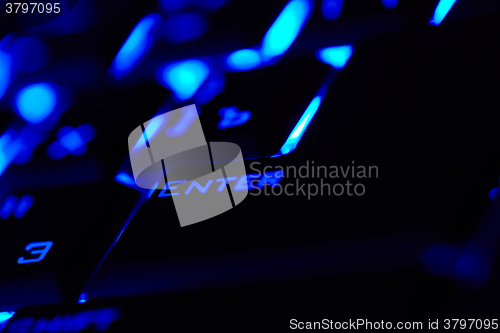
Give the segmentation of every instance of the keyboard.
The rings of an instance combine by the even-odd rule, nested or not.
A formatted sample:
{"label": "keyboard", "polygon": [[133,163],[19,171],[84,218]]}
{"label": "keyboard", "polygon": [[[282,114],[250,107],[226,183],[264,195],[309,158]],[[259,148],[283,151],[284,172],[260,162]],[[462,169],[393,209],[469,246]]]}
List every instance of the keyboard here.
{"label": "keyboard", "polygon": [[[410,319],[428,325],[428,319],[463,318],[496,318],[492,306],[497,284],[496,256],[500,133],[497,129],[498,26],[499,2],[490,0],[360,1],[327,0],[253,1],[225,0],[92,1],[43,1],[35,4],[6,1],[0,15],[0,220],[3,235],[0,247],[0,326],[7,332],[151,332],[176,327],[274,327],[281,329],[306,327],[308,321],[333,328],[339,322],[365,318],[360,328],[370,328],[366,321]],[[232,143],[241,150],[241,168],[221,176],[214,174],[186,190],[189,178],[169,175],[150,188],[138,187],[129,136],[137,128],[154,145],[153,135],[182,136],[199,123],[213,155],[218,143]],[[184,227],[176,200],[195,196],[202,202],[231,192],[231,205],[223,213]],[[196,112],[169,118],[177,110],[189,106]],[[168,129],[155,129],[155,119],[168,119]]]}

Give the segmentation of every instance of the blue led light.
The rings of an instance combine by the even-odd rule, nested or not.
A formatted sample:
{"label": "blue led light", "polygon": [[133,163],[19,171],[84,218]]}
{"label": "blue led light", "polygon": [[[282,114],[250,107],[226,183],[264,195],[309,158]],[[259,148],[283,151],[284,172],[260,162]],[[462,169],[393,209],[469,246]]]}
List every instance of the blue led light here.
{"label": "blue led light", "polygon": [[16,209],[14,211],[14,217],[18,218],[22,218],[31,207],[33,205],[34,201],[33,197],[29,195],[25,195],[19,199]]}
{"label": "blue led light", "polygon": [[8,131],[0,137],[0,175],[4,174],[3,173],[23,148],[24,147],[21,140],[19,138],[15,139],[13,137],[17,134],[13,131]]}
{"label": "blue led light", "polygon": [[147,16],[140,21],[135,27],[119,51],[115,59],[115,65],[118,70],[124,70],[130,68],[133,64],[142,54],[144,52],[147,45],[147,36],[150,30],[155,24],[155,16]]}
{"label": "blue led light", "polygon": [[47,152],[50,158],[57,160],[69,154],[77,156],[84,154],[86,151],[86,144],[95,137],[95,130],[93,126],[89,124],[84,124],[75,129],[70,126],[65,126],[60,129],[57,134],[58,136],[58,140],[49,145]]}
{"label": "blue led light", "polygon": [[344,45],[342,46],[338,46],[325,48],[320,50],[317,54],[319,60],[332,66],[336,69],[340,69],[344,68],[344,67],[351,57],[353,52],[353,45]]}
{"label": "blue led light", "polygon": [[102,263],[109,253],[109,252],[116,244],[127,227],[132,218],[134,217],[139,209],[143,204],[146,200],[147,199],[143,197],[145,196],[141,196],[141,197],[137,202],[134,207],[132,211],[127,218],[120,232],[113,242],[111,246],[108,249],[106,253],[99,264],[98,263],[98,268]]}
{"label": "blue led light", "polygon": [[13,311],[3,311],[5,312],[0,312],[0,332],[5,328],[9,321],[15,314],[15,312]]}
{"label": "blue led light", "polygon": [[11,195],[6,198],[3,202],[1,207],[0,208],[0,218],[3,219],[7,219],[12,213],[13,212],[17,202],[17,198],[15,195]]}
{"label": "blue led light", "polygon": [[7,151],[6,152],[7,143],[9,143],[11,139],[11,135],[8,133],[4,133],[0,138],[0,175],[3,173],[8,166],[12,160]]}
{"label": "blue led light", "polygon": [[150,14],[139,21],[115,57],[112,67],[114,77],[119,79],[127,73],[145,53],[149,47],[150,41],[149,34],[151,30],[161,18],[161,16],[157,14]]}
{"label": "blue led light", "polygon": [[67,149],[71,151],[73,151],[82,146],[84,143],[78,132],[74,131],[71,131],[62,137],[60,140],[61,145]]}
{"label": "blue led light", "polygon": [[3,173],[8,166],[10,164],[11,160],[9,161],[5,153],[1,151],[0,152],[0,175]]}
{"label": "blue led light", "polygon": [[44,120],[52,113],[56,106],[57,102],[57,96],[52,86],[46,83],[40,83],[36,84],[33,84],[26,87],[19,91],[16,97],[16,105],[20,115],[29,123],[36,124]]}
{"label": "blue led light", "polygon": [[320,105],[322,100],[321,96],[316,96],[310,103],[288,138],[280,150],[278,154],[271,156],[274,157],[287,154],[294,150],[302,137],[309,124],[313,118]]}
{"label": "blue led light", "polygon": [[207,78],[210,71],[209,67],[202,61],[192,59],[173,64],[164,69],[161,76],[162,83],[174,91],[178,99],[185,100],[191,98],[197,91]]}
{"label": "blue led light", "polygon": [[265,35],[262,44],[261,52],[265,61],[267,61],[286,52],[300,32],[306,20],[311,9],[311,3],[306,0],[291,0],[284,8]]}
{"label": "blue led light", "polygon": [[382,0],[382,3],[386,8],[391,9],[396,7],[398,3],[398,0]]}
{"label": "blue led light", "polygon": [[80,294],[78,301],[78,303],[85,303],[88,299],[88,297],[86,293],[81,293],[83,294]]}
{"label": "blue led light", "polygon": [[15,312],[13,311],[8,311],[4,312],[0,312],[0,325],[3,322],[8,320],[14,316]]}
{"label": "blue led light", "polygon": [[429,24],[437,26],[441,23],[453,6],[455,4],[456,0],[440,0],[429,23]]}
{"label": "blue led light", "polygon": [[239,111],[237,107],[234,106],[230,107],[221,108],[218,113],[221,119],[217,125],[218,128],[221,129],[238,126],[244,124],[250,119],[251,115],[251,111]]}
{"label": "blue led light", "polygon": [[4,52],[0,51],[0,99],[1,99],[8,87],[10,82],[11,76],[11,59],[10,55]]}
{"label": "blue led light", "polygon": [[344,0],[323,0],[322,3],[321,11],[324,18],[328,20],[333,20],[337,19],[340,15],[341,13]]}
{"label": "blue led light", "polygon": [[229,55],[226,60],[226,64],[233,70],[242,71],[253,69],[261,65],[262,61],[261,57],[258,51],[251,49],[244,49],[233,52]]}
{"label": "blue led light", "polygon": [[116,181],[122,184],[127,185],[135,185],[135,182],[133,178],[125,172],[119,172],[114,178]]}

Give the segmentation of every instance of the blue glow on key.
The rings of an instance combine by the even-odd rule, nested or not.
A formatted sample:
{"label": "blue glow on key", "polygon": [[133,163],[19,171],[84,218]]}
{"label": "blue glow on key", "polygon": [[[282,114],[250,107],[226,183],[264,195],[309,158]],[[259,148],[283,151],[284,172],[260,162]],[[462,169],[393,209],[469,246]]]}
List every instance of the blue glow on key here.
{"label": "blue glow on key", "polygon": [[6,168],[8,164],[6,153],[4,151],[6,145],[11,139],[10,134],[4,133],[0,138],[0,176]]}
{"label": "blue glow on key", "polygon": [[429,24],[437,26],[441,23],[453,6],[455,4],[456,0],[440,0],[435,10],[432,18],[429,23]]}
{"label": "blue glow on key", "polygon": [[15,314],[15,312],[13,311],[3,311],[5,312],[0,312],[0,331],[3,330],[9,321]]}
{"label": "blue glow on key", "polygon": [[10,164],[8,160],[7,162],[7,158],[4,153],[0,151],[0,175],[4,172],[8,165],[9,164]]}
{"label": "blue glow on key", "polygon": [[88,297],[86,293],[81,293],[83,294],[80,294],[78,301],[78,303],[82,303],[81,304],[85,303],[88,299]]}
{"label": "blue glow on key", "polygon": [[5,219],[9,218],[13,211],[15,207],[17,201],[17,197],[15,195],[11,195],[6,198],[3,202],[2,206],[0,208],[0,217],[1,219]]}
{"label": "blue glow on key", "polygon": [[316,96],[310,103],[288,138],[280,150],[280,154],[277,154],[271,157],[274,157],[287,154],[294,150],[301,139],[305,131],[309,125],[320,105],[322,100],[321,96]]}
{"label": "blue glow on key", "polygon": [[33,84],[26,87],[19,91],[16,97],[16,105],[19,113],[28,123],[36,124],[46,119],[54,110],[57,103],[57,96],[52,86],[46,83],[39,83],[37,84]]}
{"label": "blue glow on key", "polygon": [[77,131],[71,131],[62,137],[60,140],[61,145],[67,149],[71,151],[73,151],[82,146],[84,142]]}
{"label": "blue glow on key", "polygon": [[115,57],[113,64],[113,76],[118,79],[125,75],[136,63],[144,54],[147,50],[150,40],[148,36],[150,31],[161,18],[159,14],[152,14],[145,17],[139,21]]}
{"label": "blue glow on key", "polygon": [[231,127],[239,126],[247,122],[251,117],[251,112],[247,110],[248,111],[241,111],[235,106],[229,107],[221,108],[218,113],[221,119],[217,125],[218,129],[223,129]]}
{"label": "blue glow on key", "polygon": [[155,23],[154,17],[147,16],[140,21],[135,27],[119,51],[115,59],[115,65],[118,70],[124,70],[130,68],[137,59],[141,56],[145,49],[147,45],[147,35]]}
{"label": "blue glow on key", "polygon": [[324,18],[328,20],[333,20],[337,19],[340,15],[342,10],[343,2],[345,1],[341,0],[323,0],[322,3],[321,11]]}
{"label": "blue glow on key", "polygon": [[353,50],[353,45],[344,45],[342,46],[338,46],[325,48],[320,50],[317,54],[319,60],[332,66],[336,69],[340,69],[344,68],[346,64],[352,56]]}
{"label": "blue glow on key", "polygon": [[261,65],[262,61],[261,57],[258,51],[251,49],[243,49],[234,52],[229,55],[226,61],[226,63],[231,69],[239,71],[243,71],[253,69]]}
{"label": "blue glow on key", "polygon": [[4,52],[0,51],[0,99],[1,99],[8,87],[10,82],[11,76],[11,59],[10,55]]}
{"label": "blue glow on key", "polygon": [[13,131],[9,131],[5,133],[0,137],[0,177],[14,159],[24,147],[20,138],[14,139],[12,138],[17,134]]}
{"label": "blue glow on key", "polygon": [[382,3],[386,8],[391,9],[396,7],[398,3],[398,0],[382,0]]}
{"label": "blue glow on key", "polygon": [[267,61],[286,52],[300,32],[307,18],[311,8],[311,3],[306,0],[291,0],[284,8],[265,35],[263,40],[261,52],[265,61]]}
{"label": "blue glow on key", "polygon": [[114,178],[116,181],[122,184],[127,185],[135,185],[135,181],[134,180],[131,176],[124,172],[119,172]]}
{"label": "blue glow on key", "polygon": [[49,157],[55,160],[62,158],[71,153],[72,155],[79,156],[86,152],[87,146],[85,145],[95,137],[95,130],[93,126],[89,124],[84,124],[75,129],[70,126],[61,127],[57,134],[58,140],[49,145],[47,152]]}
{"label": "blue glow on key", "polygon": [[197,91],[207,78],[210,71],[209,67],[204,62],[197,60],[186,60],[166,67],[163,71],[162,76],[163,83],[167,85],[171,89],[172,89],[177,97],[182,100],[186,100],[192,97]]}
{"label": "blue glow on key", "polygon": [[31,207],[33,205],[34,201],[33,197],[29,195],[25,195],[19,199],[16,209],[14,211],[14,217],[19,218],[17,219],[22,218]]}

